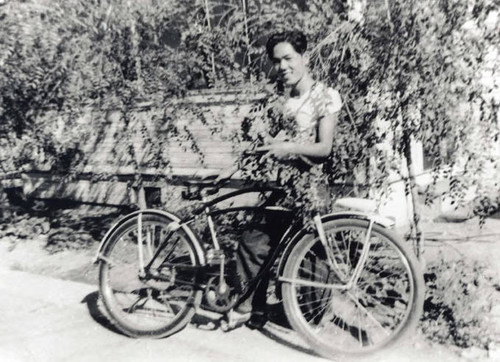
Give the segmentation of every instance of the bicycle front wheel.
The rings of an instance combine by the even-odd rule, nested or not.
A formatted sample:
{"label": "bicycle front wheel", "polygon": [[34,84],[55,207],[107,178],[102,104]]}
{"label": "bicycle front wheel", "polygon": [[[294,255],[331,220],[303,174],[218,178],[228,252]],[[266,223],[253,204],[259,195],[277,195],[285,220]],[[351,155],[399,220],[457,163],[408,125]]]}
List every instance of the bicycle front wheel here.
{"label": "bicycle front wheel", "polygon": [[[184,327],[189,321],[201,299],[201,291],[197,284],[197,276],[200,263],[191,239],[181,228],[173,232],[167,226],[173,221],[166,216],[155,214],[141,213],[124,222],[109,238],[100,257],[99,281],[101,298],[112,323],[122,332],[133,337],[164,337],[172,334]],[[155,254],[157,255],[149,273],[144,270]]]}
{"label": "bicycle front wheel", "polygon": [[342,219],[323,223],[329,247],[328,253],[317,235],[309,234],[300,240],[294,247],[286,261],[282,279],[283,300],[286,314],[293,328],[320,354],[329,358],[344,355],[360,355],[378,350],[394,343],[416,327],[422,312],[424,295],[423,276],[417,261],[402,243],[387,229],[374,225],[367,239],[368,221],[353,219]]}

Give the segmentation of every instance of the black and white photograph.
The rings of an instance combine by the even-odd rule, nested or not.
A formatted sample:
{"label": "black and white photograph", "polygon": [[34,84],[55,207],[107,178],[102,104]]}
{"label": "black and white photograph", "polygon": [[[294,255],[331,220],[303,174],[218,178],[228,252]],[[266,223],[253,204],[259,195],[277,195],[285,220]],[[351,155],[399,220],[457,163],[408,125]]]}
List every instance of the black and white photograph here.
{"label": "black and white photograph", "polygon": [[500,353],[500,0],[0,0],[0,362],[222,362],[364,362],[499,362]]}

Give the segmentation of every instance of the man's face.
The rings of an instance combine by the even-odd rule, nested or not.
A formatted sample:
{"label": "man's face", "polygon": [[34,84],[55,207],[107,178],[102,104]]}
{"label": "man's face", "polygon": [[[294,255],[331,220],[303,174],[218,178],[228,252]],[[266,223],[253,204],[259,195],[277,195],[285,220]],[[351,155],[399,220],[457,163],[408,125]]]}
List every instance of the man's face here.
{"label": "man's face", "polygon": [[307,64],[307,60],[306,56],[297,52],[289,42],[282,42],[277,44],[276,44],[273,50],[273,56],[272,60],[274,69],[285,84],[290,85],[296,85],[302,78],[304,74],[308,71]]}

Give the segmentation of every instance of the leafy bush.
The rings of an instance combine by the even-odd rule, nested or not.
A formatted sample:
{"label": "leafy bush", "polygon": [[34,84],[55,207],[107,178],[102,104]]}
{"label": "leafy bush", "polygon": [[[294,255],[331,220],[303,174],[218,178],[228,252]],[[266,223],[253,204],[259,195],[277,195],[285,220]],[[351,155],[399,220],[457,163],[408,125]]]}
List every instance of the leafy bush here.
{"label": "leafy bush", "polygon": [[95,133],[101,133],[106,122],[81,122],[82,117],[96,111],[115,109],[126,109],[143,99],[168,102],[171,98],[185,93],[189,70],[185,53],[172,47],[167,31],[172,28],[186,26],[188,7],[179,5],[177,0],[153,2],[90,1],[70,0],[43,4],[13,2],[0,9],[1,54],[0,59],[0,113],[3,148],[9,148],[15,151],[6,156],[5,167],[16,168],[26,163],[36,168],[47,165],[57,171],[69,171],[76,165],[79,152],[74,150],[84,148],[84,142]]}
{"label": "leafy bush", "polygon": [[425,276],[427,291],[424,307],[424,313],[420,326],[426,337],[431,340],[439,343],[452,345],[462,348],[466,348],[474,346],[486,350],[491,344],[500,342],[499,331],[491,317],[491,309],[500,302],[498,291],[494,288],[494,278],[486,273],[486,266],[477,261],[472,262],[466,260],[450,261],[443,258],[429,266]]}
{"label": "leafy bush", "polygon": [[[313,0],[305,2],[264,0],[247,2],[244,10],[240,2],[228,1],[224,3],[146,0],[142,1],[98,0],[59,0],[48,3],[10,2],[0,9],[0,90],[1,148],[11,150],[0,155],[11,169],[27,163],[35,167],[43,163],[56,172],[72,173],[85,157],[84,149],[89,140],[103,135],[107,122],[82,120],[82,115],[113,109],[121,110],[126,127],[117,134],[117,143],[124,147],[136,172],[140,173],[140,161],[131,139],[140,134],[146,144],[156,146],[149,164],[160,168],[169,163],[158,136],[163,125],[173,134],[184,132],[177,128],[177,120],[184,117],[175,100],[191,89],[207,87],[226,90],[231,87],[254,91],[268,91],[269,68],[263,46],[268,35],[278,29],[302,29],[310,40],[310,66],[316,77],[340,90],[345,104],[341,117],[337,143],[326,173],[330,178],[345,183],[355,179],[366,180],[371,194],[382,194],[389,188],[388,175],[393,172],[405,176],[412,171],[411,140],[422,141],[427,154],[431,155],[436,176],[453,177],[451,196],[461,199],[469,186],[475,186],[483,197],[491,187],[484,182],[484,171],[490,164],[497,166],[493,151],[499,140],[498,101],[493,95],[495,85],[484,81],[489,75],[496,77],[499,58],[490,56],[499,43],[495,0],[392,1],[352,2],[351,8],[343,1]],[[133,108],[142,100],[152,101],[152,110],[146,115],[156,119],[154,129],[134,128]],[[276,105],[271,98],[265,107],[258,106],[249,119],[254,123]],[[483,210],[490,210],[488,198],[486,204],[478,202]],[[353,6],[364,5],[357,13]],[[410,181],[407,192],[415,189]]]}

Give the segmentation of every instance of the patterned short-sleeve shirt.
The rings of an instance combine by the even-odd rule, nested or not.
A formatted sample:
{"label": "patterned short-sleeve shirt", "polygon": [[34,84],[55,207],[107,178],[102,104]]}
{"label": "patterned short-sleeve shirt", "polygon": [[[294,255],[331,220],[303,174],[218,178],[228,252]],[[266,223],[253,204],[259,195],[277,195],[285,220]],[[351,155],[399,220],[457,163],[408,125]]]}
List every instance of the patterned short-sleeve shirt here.
{"label": "patterned short-sleeve shirt", "polygon": [[290,97],[285,104],[285,115],[289,118],[294,119],[296,124],[296,134],[295,141],[300,142],[317,142],[319,121],[322,117],[339,112],[342,107],[342,101],[338,91],[321,83],[315,83],[308,92],[297,98]]}

